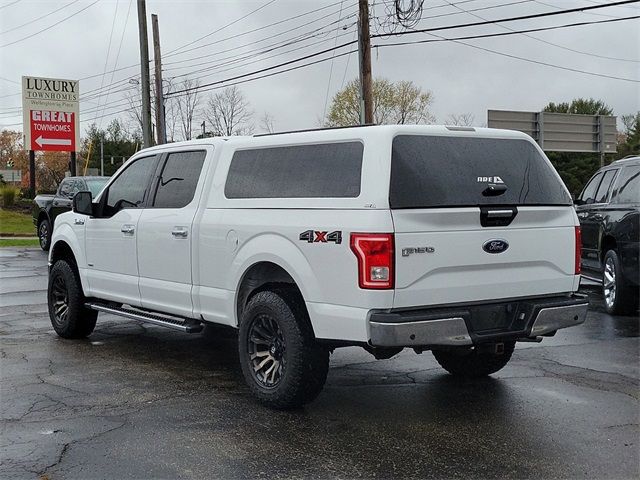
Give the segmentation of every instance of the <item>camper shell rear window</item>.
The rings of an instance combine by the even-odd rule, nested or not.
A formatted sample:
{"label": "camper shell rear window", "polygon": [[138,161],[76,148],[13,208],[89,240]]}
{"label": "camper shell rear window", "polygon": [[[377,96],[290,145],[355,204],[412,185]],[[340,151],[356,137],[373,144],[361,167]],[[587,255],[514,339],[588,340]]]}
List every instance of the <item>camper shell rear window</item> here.
{"label": "camper shell rear window", "polygon": [[529,142],[523,139],[506,139],[413,135],[399,135],[393,139],[389,203],[392,209],[497,205],[571,205],[572,201],[562,182],[540,152]]}

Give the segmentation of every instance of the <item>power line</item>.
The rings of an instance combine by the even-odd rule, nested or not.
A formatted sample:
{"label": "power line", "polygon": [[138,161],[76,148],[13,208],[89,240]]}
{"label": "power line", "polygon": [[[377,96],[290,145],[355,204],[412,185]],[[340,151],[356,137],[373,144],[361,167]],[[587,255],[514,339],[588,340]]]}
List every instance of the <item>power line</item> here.
{"label": "power line", "polygon": [[[130,15],[131,7],[134,0],[129,0],[129,3],[125,19],[119,44],[114,63],[114,70],[117,66],[122,47],[127,25]],[[111,91],[111,87],[107,90],[104,103],[103,112],[105,111],[108,100],[109,95]],[[110,81],[113,86],[113,78],[116,73],[112,71]],[[115,21],[115,14],[114,16],[114,23]],[[99,101],[98,104],[99,107]]]}
{"label": "power line", "polygon": [[0,9],[3,9],[20,2],[22,0],[16,0],[12,2],[5,5],[0,6]]}
{"label": "power line", "polygon": [[[535,14],[505,18],[500,19],[447,26],[435,27],[424,29],[414,30],[389,34],[389,36],[411,35],[417,33],[424,33],[445,30],[457,29],[465,27],[494,24],[526,19],[541,18],[566,14],[586,10],[590,10],[617,5],[636,3],[640,0],[625,0],[611,4],[569,9],[553,12],[546,12]],[[335,47],[327,49],[295,59],[273,66],[258,70],[258,71],[234,77],[226,80],[230,81],[249,76],[253,73],[260,73],[309,59],[353,44],[355,42],[348,42]],[[201,89],[224,82],[224,80],[216,82],[213,82],[196,87],[175,91],[170,95],[174,96],[197,88]],[[621,80],[630,80],[620,77],[606,76],[609,78],[613,78]],[[380,33],[371,37],[384,37]],[[508,34],[513,32],[504,32]],[[498,34],[494,36],[502,36]]]}
{"label": "power line", "polygon": [[[576,53],[580,54],[604,59],[629,62],[640,63],[640,60],[626,59],[606,56],[570,48],[522,32],[517,32],[523,36],[545,44]],[[489,20],[475,13],[471,10],[466,10],[446,0],[444,0],[452,6],[461,11],[461,13],[466,13],[474,17],[487,22]],[[516,32],[516,30],[505,25],[497,25],[506,30]],[[614,19],[619,19],[622,17],[611,17]]]}
{"label": "power line", "polygon": [[23,41],[34,37],[44,32],[49,30],[71,18],[86,10],[100,1],[101,0],[95,0],[95,1],[86,6],[70,15],[51,25],[34,33],[14,41],[6,44],[0,45],[0,49]]}
{"label": "power line", "polygon": [[272,4],[277,0],[270,0],[265,4],[257,8],[245,15],[223,26],[218,29],[181,46],[175,49],[168,52],[167,55],[168,56],[172,53],[183,49],[183,48],[194,44],[231,26],[245,19]]}
{"label": "power line", "polygon": [[[325,119],[328,100],[329,92],[331,84],[332,75],[334,63],[335,51],[334,49],[332,56],[330,67],[329,75],[328,79],[324,105],[323,113],[323,117]],[[339,30],[336,29],[336,35],[334,41],[334,47],[337,46],[338,36]],[[343,1],[341,1],[340,7],[340,11],[339,15],[343,14],[342,13]]]}
{"label": "power line", "polygon": [[29,25],[38,21],[44,18],[50,17],[52,15],[74,4],[79,2],[81,0],[75,0],[54,10],[22,24],[1,32],[0,33],[2,35],[16,30]]}
{"label": "power line", "polygon": [[427,33],[436,31],[456,29],[472,27],[508,22],[541,18],[579,12],[583,12],[603,8],[608,8],[613,6],[638,3],[640,0],[625,0],[603,5],[598,5],[568,9],[552,12],[545,12],[499,19],[476,22],[447,26],[419,29],[401,32],[394,32],[383,35],[381,34],[372,35],[371,38],[378,38],[386,36],[394,36],[407,35],[419,33]]}

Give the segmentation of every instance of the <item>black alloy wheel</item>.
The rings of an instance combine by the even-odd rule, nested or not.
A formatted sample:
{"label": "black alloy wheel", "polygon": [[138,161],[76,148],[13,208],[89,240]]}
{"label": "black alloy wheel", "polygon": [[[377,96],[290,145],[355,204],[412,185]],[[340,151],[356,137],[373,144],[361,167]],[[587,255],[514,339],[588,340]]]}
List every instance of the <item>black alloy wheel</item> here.
{"label": "black alloy wheel", "polygon": [[248,343],[247,348],[252,364],[252,374],[257,382],[265,388],[273,388],[277,386],[284,374],[286,367],[286,345],[284,335],[276,320],[268,314],[262,314],[254,318],[249,329]]}

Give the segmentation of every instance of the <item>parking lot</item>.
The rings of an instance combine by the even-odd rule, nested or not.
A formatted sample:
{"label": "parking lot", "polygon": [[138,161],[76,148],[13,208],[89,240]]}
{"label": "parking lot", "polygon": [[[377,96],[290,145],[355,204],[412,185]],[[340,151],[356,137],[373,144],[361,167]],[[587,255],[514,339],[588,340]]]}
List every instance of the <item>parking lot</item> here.
{"label": "parking lot", "polygon": [[639,478],[639,350],[637,317],[614,317],[604,314],[596,288],[588,289],[592,303],[586,324],[560,332],[539,344],[519,343],[510,365],[488,380],[456,381],[439,368],[430,353],[416,355],[410,350],[383,362],[356,348],[338,349],[333,355],[327,385],[317,401],[296,412],[274,412],[258,405],[244,384],[237,360],[235,338],[227,332],[209,328],[204,334],[189,335],[101,314],[94,334],[85,341],[67,341],[56,336],[50,325],[46,307],[47,255],[36,249],[1,249],[0,254],[0,345],[1,419],[0,478],[256,478],[310,477],[367,478],[411,477],[432,478],[506,477],[515,478]]}

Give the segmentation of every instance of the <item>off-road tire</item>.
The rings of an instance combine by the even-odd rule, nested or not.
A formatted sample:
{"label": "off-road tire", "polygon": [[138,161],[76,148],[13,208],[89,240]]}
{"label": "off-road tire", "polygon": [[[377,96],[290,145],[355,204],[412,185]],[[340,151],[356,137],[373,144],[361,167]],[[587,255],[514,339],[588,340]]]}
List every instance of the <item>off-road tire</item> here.
{"label": "off-road tire", "polygon": [[[608,250],[604,256],[603,267],[603,297],[605,309],[610,315],[633,315],[638,309],[638,287],[630,286],[626,284],[622,271],[621,263],[618,255],[615,250]],[[613,271],[614,297],[612,301],[608,301],[607,288],[608,283],[611,283],[611,279],[607,277],[611,275],[610,266]]]}
{"label": "off-road tire", "polygon": [[37,233],[40,247],[44,251],[49,251],[51,245],[52,229],[51,224],[49,220],[45,218],[38,223],[37,228]]}
{"label": "off-road tire", "polygon": [[435,358],[441,366],[451,374],[458,377],[476,378],[487,376],[500,370],[508,363],[513,353],[515,346],[515,342],[504,342],[504,349],[501,353],[497,354],[472,348],[467,351],[433,350],[432,352]]}
{"label": "off-road tire", "polygon": [[[315,399],[321,391],[326,381],[329,364],[329,351],[320,345],[315,340],[303,300],[295,290],[284,288],[258,292],[251,299],[242,314],[238,336],[239,354],[242,371],[248,386],[257,399],[266,406],[277,409],[290,409],[299,407]],[[253,372],[253,366],[249,351],[249,335],[252,322],[261,315],[268,315],[275,320],[283,335],[285,350],[286,367],[277,385],[268,388],[261,384]]]}
{"label": "off-road tire", "polygon": [[[53,266],[49,274],[48,291],[48,307],[50,319],[53,327],[57,334],[63,338],[72,339],[84,338],[92,333],[96,324],[98,312],[84,307],[85,301],[80,281],[74,266],[65,260],[58,260]],[[61,291],[66,292],[66,315],[62,316],[59,313],[60,305],[56,305]]]}

